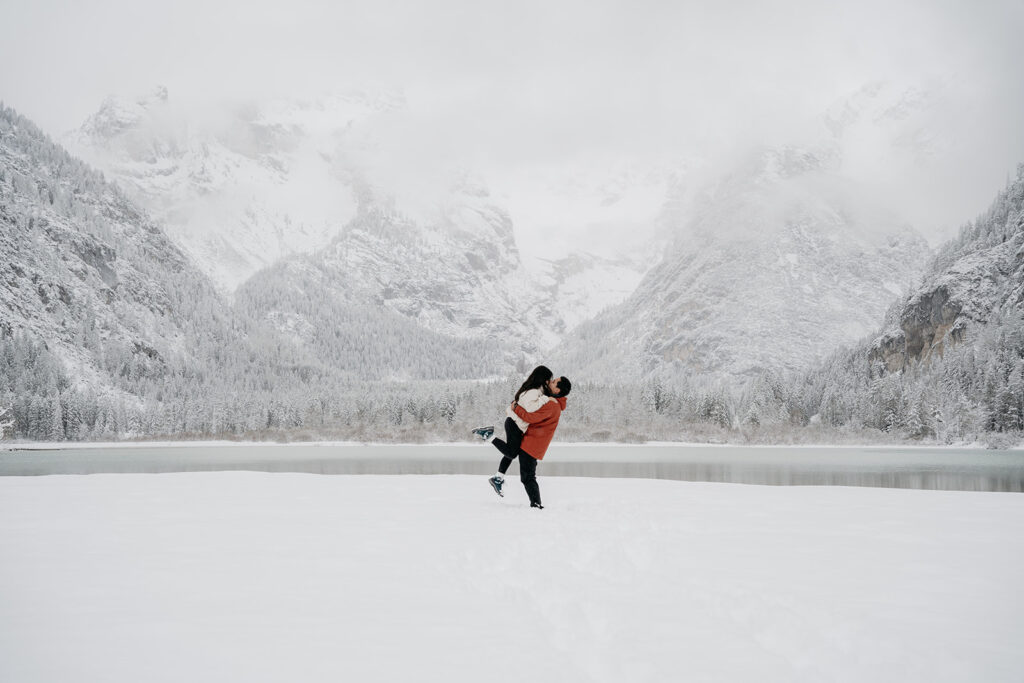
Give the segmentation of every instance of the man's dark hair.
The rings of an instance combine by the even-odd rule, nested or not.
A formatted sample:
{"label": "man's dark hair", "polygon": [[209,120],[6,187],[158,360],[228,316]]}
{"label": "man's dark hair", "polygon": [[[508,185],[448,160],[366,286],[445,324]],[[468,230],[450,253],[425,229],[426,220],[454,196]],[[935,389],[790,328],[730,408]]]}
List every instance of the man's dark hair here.
{"label": "man's dark hair", "polygon": [[563,376],[558,380],[557,385],[559,389],[559,397],[565,397],[570,393],[571,389],[571,383],[568,378]]}

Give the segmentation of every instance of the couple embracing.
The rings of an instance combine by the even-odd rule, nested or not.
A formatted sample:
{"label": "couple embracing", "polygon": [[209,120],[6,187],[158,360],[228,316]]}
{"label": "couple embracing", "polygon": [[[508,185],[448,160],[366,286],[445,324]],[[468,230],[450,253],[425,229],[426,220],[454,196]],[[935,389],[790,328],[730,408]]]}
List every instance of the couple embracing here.
{"label": "couple embracing", "polygon": [[498,496],[504,496],[502,489],[506,472],[513,461],[519,458],[520,478],[529,498],[531,508],[543,509],[536,476],[537,462],[542,459],[552,439],[571,388],[570,380],[565,377],[555,377],[550,369],[543,365],[534,369],[515,395],[514,400],[507,410],[507,417],[504,424],[506,435],[504,440],[493,437],[494,427],[486,427],[473,430],[480,437],[491,442],[503,455],[497,473],[488,480]]}

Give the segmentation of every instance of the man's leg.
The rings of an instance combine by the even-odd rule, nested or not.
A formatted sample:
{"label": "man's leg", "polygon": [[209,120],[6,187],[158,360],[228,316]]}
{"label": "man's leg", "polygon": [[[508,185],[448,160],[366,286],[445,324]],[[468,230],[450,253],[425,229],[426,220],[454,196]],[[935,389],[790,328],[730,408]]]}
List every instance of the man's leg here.
{"label": "man's leg", "polygon": [[531,504],[541,505],[540,491],[538,483],[536,478],[537,460],[525,452],[520,450],[519,457],[521,481],[525,488]]}

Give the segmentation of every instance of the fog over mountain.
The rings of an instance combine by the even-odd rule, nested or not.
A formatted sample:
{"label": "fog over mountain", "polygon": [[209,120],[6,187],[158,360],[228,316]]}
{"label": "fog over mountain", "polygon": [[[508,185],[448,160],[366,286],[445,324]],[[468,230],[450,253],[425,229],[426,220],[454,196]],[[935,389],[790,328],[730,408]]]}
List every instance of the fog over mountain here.
{"label": "fog over mountain", "polygon": [[[551,220],[567,202],[553,189],[575,183],[598,187],[627,167],[640,177],[700,161],[713,164],[752,145],[787,145],[818,120],[819,113],[871,82],[885,81],[899,89],[944,87],[933,128],[944,150],[910,172],[877,163],[869,146],[855,179],[885,182],[905,216],[934,243],[951,236],[1006,179],[1024,153],[1024,90],[1017,66],[1017,39],[1024,25],[1024,9],[1019,2],[987,2],[980,6],[919,0],[895,6],[878,0],[832,7],[805,0],[727,3],[711,7],[704,3],[559,2],[481,3],[348,2],[334,6],[303,0],[284,6],[268,0],[210,5],[193,0],[146,8],[145,20],[128,0],[104,0],[84,5],[42,0],[6,8],[0,31],[0,96],[55,137],[79,127],[109,94],[132,98],[162,83],[183,107],[216,118],[220,103],[316,98],[326,92],[358,89],[399,93],[415,117],[388,135],[389,169],[420,181],[440,176],[443,168],[466,167],[480,173],[514,218],[525,253],[535,254],[594,235],[593,220]],[[618,234],[635,230],[635,222],[624,220]]]}

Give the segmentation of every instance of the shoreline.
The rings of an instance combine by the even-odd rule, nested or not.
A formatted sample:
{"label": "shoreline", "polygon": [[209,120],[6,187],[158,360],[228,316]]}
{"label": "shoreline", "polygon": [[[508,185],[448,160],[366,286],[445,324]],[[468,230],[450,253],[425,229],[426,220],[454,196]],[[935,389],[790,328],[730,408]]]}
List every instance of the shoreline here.
{"label": "shoreline", "polygon": [[[74,450],[152,448],[226,448],[249,447],[350,448],[384,447],[393,448],[444,447],[449,448],[475,448],[483,444],[479,441],[463,442],[447,442],[397,443],[370,441],[286,441],[183,440],[179,441],[48,442],[0,442],[0,451],[53,451]],[[944,450],[998,452],[1024,451],[1024,444],[1005,449],[990,449],[978,442],[967,444],[763,444],[684,442],[662,441],[634,442],[601,441],[589,442],[552,443],[553,448],[635,447],[646,448],[707,448],[711,449],[734,448],[774,450],[785,449],[803,450],[811,449],[860,450]]]}

